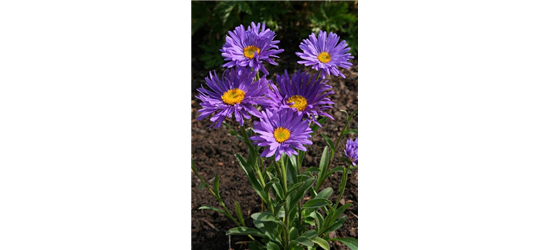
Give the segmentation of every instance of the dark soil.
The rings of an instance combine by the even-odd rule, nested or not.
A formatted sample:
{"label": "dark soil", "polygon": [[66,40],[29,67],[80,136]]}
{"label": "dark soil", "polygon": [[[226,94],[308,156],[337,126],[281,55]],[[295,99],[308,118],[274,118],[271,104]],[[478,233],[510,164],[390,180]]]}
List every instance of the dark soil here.
{"label": "dark soil", "polygon": [[[230,135],[224,126],[218,129],[207,129],[212,124],[208,119],[197,121],[199,102],[195,97],[196,93],[195,87],[204,84],[204,78],[207,72],[201,72],[193,75],[192,119],[192,158],[200,174],[212,184],[216,173],[220,174],[220,194],[229,209],[234,213],[234,199],[239,202],[245,217],[261,210],[261,202],[259,197],[251,187],[245,175],[239,166],[234,155],[237,153],[247,155],[245,145],[235,137]],[[244,237],[231,237],[231,246],[229,246],[229,237],[225,234],[228,229],[236,226],[231,220],[220,214],[211,210],[198,210],[202,206],[221,207],[209,190],[199,188],[200,180],[192,173],[192,249],[199,249],[226,250],[233,249],[238,250],[247,248],[244,242],[248,239]],[[304,163],[304,167],[318,166],[323,148],[327,145],[318,132],[326,134],[335,142],[345,123],[345,114],[338,110],[344,109],[351,112],[358,107],[358,60],[354,60],[354,65],[350,70],[340,69],[348,78],[331,77],[329,82],[333,87],[335,93],[330,96],[331,100],[335,102],[334,108],[329,112],[336,120],[328,120],[322,128],[317,131],[312,139],[313,145],[309,146]],[[332,238],[339,237],[358,237],[358,170],[354,170],[349,177],[344,196],[344,201],[353,203],[345,213],[347,220],[341,228],[331,235]],[[323,187],[331,187],[335,190],[331,197],[333,203],[337,199],[341,173],[335,173],[324,182]],[[349,134],[342,139],[331,167],[340,166],[344,163],[338,159],[344,155],[345,142],[350,138],[356,138],[356,135]],[[331,249],[348,249],[342,243],[331,243]],[[355,116],[348,128],[358,129],[358,120]],[[248,225],[252,227],[251,221],[247,221]],[[273,70],[269,78],[273,78]]]}

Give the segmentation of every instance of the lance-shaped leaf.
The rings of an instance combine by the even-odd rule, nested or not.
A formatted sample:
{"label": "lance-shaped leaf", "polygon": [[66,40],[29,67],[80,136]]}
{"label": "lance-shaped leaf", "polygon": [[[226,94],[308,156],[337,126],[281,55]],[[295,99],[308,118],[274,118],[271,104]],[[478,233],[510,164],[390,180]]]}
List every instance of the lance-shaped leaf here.
{"label": "lance-shaped leaf", "polygon": [[324,139],[332,151],[335,150],[333,141],[326,135],[321,133],[321,135]]}
{"label": "lance-shaped leaf", "polygon": [[334,190],[330,187],[329,187],[327,188],[326,188],[317,194],[314,199],[327,199],[329,198],[333,191]]}
{"label": "lance-shaped leaf", "polygon": [[242,225],[246,225],[245,224],[243,216],[239,202],[235,200],[234,204],[236,213],[239,220]]}
{"label": "lance-shaped leaf", "polygon": [[324,231],[324,233],[328,233],[336,230],[340,228],[344,223],[346,219],[346,216],[343,216],[336,221],[336,222],[331,225],[325,225],[329,227]]}
{"label": "lance-shaped leaf", "polygon": [[240,154],[236,154],[236,157],[239,163],[239,164],[245,173],[247,175],[248,179],[252,185],[252,187],[260,196],[264,201],[267,201],[267,197],[261,185],[258,181],[251,167],[247,162]]}
{"label": "lance-shaped leaf", "polygon": [[358,239],[354,238],[333,238],[328,240],[333,241],[339,241],[346,245],[349,249],[354,250],[358,250]]}
{"label": "lance-shaped leaf", "polygon": [[326,199],[322,198],[317,199],[317,198],[307,201],[303,206],[304,208],[311,209],[317,209],[319,208],[327,205],[331,203]]}
{"label": "lance-shaped leaf", "polygon": [[262,233],[258,230],[252,228],[244,227],[236,227],[229,229],[226,233],[226,235],[250,235],[254,236],[265,237],[265,234]]}
{"label": "lance-shaped leaf", "polygon": [[329,243],[325,240],[319,237],[314,237],[312,240],[313,242],[317,244],[322,248],[326,250],[329,250],[330,248],[330,247]]}

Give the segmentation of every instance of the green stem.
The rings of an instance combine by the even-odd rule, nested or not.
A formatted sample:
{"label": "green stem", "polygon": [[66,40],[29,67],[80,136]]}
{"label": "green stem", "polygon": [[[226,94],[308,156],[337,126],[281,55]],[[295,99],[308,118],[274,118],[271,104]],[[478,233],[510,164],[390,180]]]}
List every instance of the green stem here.
{"label": "green stem", "polygon": [[[299,200],[298,207],[298,216],[300,224],[300,225],[303,224],[302,211],[302,200],[303,199]],[[297,171],[297,176],[299,176],[301,172],[301,171],[300,167],[301,168],[299,163],[298,162]],[[300,160],[298,159],[297,159],[298,161]]]}
{"label": "green stem", "polygon": [[285,221],[286,229],[285,227],[286,237],[286,248],[288,248],[290,240],[289,233],[290,222],[289,217],[289,207],[288,202],[285,202]]}
{"label": "green stem", "polygon": [[321,76],[321,72],[319,71],[317,76],[315,80],[316,81],[318,81],[319,80]]}
{"label": "green stem", "polygon": [[[287,201],[284,201],[284,225],[287,225],[284,229],[284,239],[285,237],[284,246],[286,248],[288,248],[290,240],[290,226],[289,228],[290,221],[290,217],[289,215],[290,209]],[[276,171],[281,178],[282,178],[282,182],[285,183],[282,186],[284,191],[283,195],[285,198],[288,191],[288,187],[287,189],[285,174],[284,175],[285,169],[280,165],[284,165],[275,160],[274,162]],[[284,160],[280,161],[283,162]]]}
{"label": "green stem", "polygon": [[253,145],[252,145],[251,141],[248,136],[247,133],[246,128],[245,130],[244,126],[240,126],[240,130],[241,134],[245,140],[246,145],[251,149],[253,149]]}
{"label": "green stem", "polygon": [[[288,191],[286,181],[287,183],[287,176],[283,157],[280,161],[275,161],[275,167],[278,174],[278,175],[282,177],[283,189],[283,196],[286,197]],[[285,229],[285,248],[288,248],[290,239],[289,236],[289,206],[287,201],[283,201],[284,203],[285,217],[284,215]]]}
{"label": "green stem", "polygon": [[281,167],[282,176],[283,180],[282,179],[284,191],[284,192],[286,196],[288,191],[287,182],[287,173],[284,161],[284,157],[281,157],[280,163]]}
{"label": "green stem", "polygon": [[[281,169],[282,175],[283,188],[284,192],[284,197],[287,197],[288,193],[287,180],[287,172],[286,167],[284,161],[284,156],[282,156],[280,162]],[[286,247],[288,247],[290,239],[289,238],[289,228],[290,224],[289,211],[289,206],[287,201],[284,201],[285,212],[286,238]]]}
{"label": "green stem", "polygon": [[340,194],[338,196],[338,200],[337,198],[336,203],[334,209],[338,209],[337,208],[344,193],[347,182],[348,172],[349,169],[346,167],[344,167],[342,178],[341,182],[343,183],[339,184],[343,186],[342,191],[340,188]]}
{"label": "green stem", "polygon": [[[351,115],[347,117],[347,120],[343,129],[339,135],[333,150],[331,150],[327,168],[325,169],[329,170],[335,153],[343,136],[343,133],[347,128],[351,121],[353,116],[355,115],[358,110],[359,109],[355,109]],[[322,184],[327,177],[328,176],[319,176],[319,182],[318,180],[315,186],[315,191],[319,190]],[[327,170],[326,175],[328,172]]]}

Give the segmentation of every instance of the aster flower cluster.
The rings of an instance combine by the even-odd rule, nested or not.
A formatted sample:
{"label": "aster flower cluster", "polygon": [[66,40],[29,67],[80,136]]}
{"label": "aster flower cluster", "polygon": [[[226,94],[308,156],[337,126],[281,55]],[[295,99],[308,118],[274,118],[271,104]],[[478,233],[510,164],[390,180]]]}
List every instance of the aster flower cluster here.
{"label": "aster flower cluster", "polygon": [[[261,119],[254,124],[254,130],[261,130],[263,124],[272,122],[272,115],[260,115],[259,108],[270,110],[269,114],[275,113],[282,109],[290,109],[296,112],[284,112],[295,123],[285,124],[290,128],[280,127],[274,127],[269,132],[273,137],[276,129],[291,129],[301,123],[313,122],[319,126],[318,117],[334,118],[325,111],[332,108],[333,103],[327,96],[334,93],[325,79],[326,73],[345,77],[336,67],[348,68],[352,65],[348,60],[353,58],[350,53],[345,41],[338,43],[339,37],[332,32],[326,39],[326,32],[320,31],[317,39],[313,32],[299,47],[305,51],[295,53],[305,61],[297,61],[319,71],[315,76],[300,70],[291,75],[285,70],[284,74],[275,76],[278,87],[270,80],[265,79],[269,73],[263,64],[264,62],[274,65],[278,65],[272,58],[278,58],[277,54],[284,52],[277,45],[280,41],[274,39],[276,34],[262,24],[253,23],[246,29],[241,25],[230,31],[226,38],[226,42],[220,50],[227,63],[222,66],[229,68],[220,79],[215,72],[206,78],[206,84],[211,90],[202,87],[197,90],[200,94],[196,97],[203,102],[197,119],[201,120],[211,115],[212,128],[219,128],[227,117],[234,117],[242,127],[244,119],[250,119],[252,115]],[[299,133],[295,132],[291,134],[293,144],[284,140],[272,140],[270,145],[263,154],[271,156],[276,152],[276,160],[279,160],[282,153],[289,155],[297,155],[296,148],[306,151],[302,145],[310,145],[311,141],[304,130]],[[260,78],[255,76],[259,70],[265,75]],[[266,146],[264,142],[257,141],[254,143]],[[302,138],[297,142],[292,138]],[[292,119],[299,116],[299,120]]]}
{"label": "aster flower cluster", "polygon": [[[197,120],[202,120],[208,117],[211,122],[210,128],[216,129],[225,124],[229,130],[247,145],[249,155],[247,159],[237,155],[241,167],[247,175],[250,182],[269,211],[252,215],[255,221],[262,216],[276,216],[283,208],[286,216],[297,216],[296,211],[292,213],[285,198],[294,192],[292,202],[296,205],[305,195],[308,189],[288,188],[298,184],[310,186],[316,180],[312,200],[299,207],[299,218],[305,209],[310,209],[310,202],[314,202],[316,209],[327,206],[335,211],[337,204],[332,205],[327,199],[332,192],[331,188],[320,191],[321,184],[330,174],[337,171],[342,172],[342,188],[339,195],[343,194],[348,172],[358,165],[358,139],[348,141],[344,153],[351,166],[331,170],[330,166],[342,136],[357,130],[346,130],[356,111],[347,117],[347,122],[336,143],[324,135],[327,145],[324,150],[316,178],[311,174],[304,176],[300,173],[307,147],[313,144],[311,139],[316,129],[320,128],[327,119],[335,120],[328,112],[334,105],[329,96],[334,93],[326,75],[345,78],[339,68],[348,69],[352,64],[349,60],[353,58],[345,41],[339,42],[339,37],[333,33],[319,32],[318,37],[313,33],[301,43],[300,48],[304,51],[295,53],[302,59],[296,62],[318,72],[312,73],[300,70],[291,74],[286,70],[274,77],[268,78],[269,73],[264,64],[278,65],[275,60],[284,50],[278,47],[275,32],[265,27],[265,23],[252,23],[246,28],[242,25],[227,33],[226,42],[220,50],[226,62],[223,66],[227,68],[220,76],[213,70],[205,79],[206,87],[202,86],[197,91],[201,106]],[[270,243],[274,244],[266,249],[289,249],[301,244],[310,247],[308,243],[292,241],[287,232],[278,238],[270,238],[260,243],[255,241],[250,244],[269,243],[257,249],[262,249]],[[236,220],[222,203],[225,210],[218,209],[241,227],[229,230],[226,234],[257,235],[251,228],[245,228],[242,220]],[[325,248],[324,241],[320,236],[327,235],[328,231],[324,230],[321,234],[315,235],[315,243]],[[233,131],[226,120],[234,119],[240,126],[240,132]],[[339,220],[335,214],[333,218],[326,218],[326,226],[335,225]],[[244,128],[245,120],[251,120],[253,125],[250,129]],[[215,188],[209,190],[220,200],[219,191]],[[264,166],[266,159],[275,164],[268,168]],[[289,223],[293,218],[286,218],[279,223]],[[300,226],[297,232],[304,233],[305,226]],[[269,188],[273,188],[274,198],[269,194]],[[193,165],[193,171],[198,174]]]}

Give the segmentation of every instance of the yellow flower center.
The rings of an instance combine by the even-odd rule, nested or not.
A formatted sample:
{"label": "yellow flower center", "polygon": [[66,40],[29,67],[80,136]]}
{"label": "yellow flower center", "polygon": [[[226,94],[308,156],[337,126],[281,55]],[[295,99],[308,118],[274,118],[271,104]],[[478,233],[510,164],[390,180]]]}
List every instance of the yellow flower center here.
{"label": "yellow flower center", "polygon": [[290,131],[287,129],[283,127],[280,127],[276,128],[273,134],[277,142],[281,143],[289,139],[290,135]]}
{"label": "yellow flower center", "polygon": [[245,57],[250,58],[250,59],[254,58],[255,54],[256,51],[258,55],[260,51],[260,49],[255,46],[247,46],[243,51]]}
{"label": "yellow flower center", "polygon": [[224,93],[221,98],[225,104],[232,105],[241,103],[245,96],[245,92],[237,88],[233,89],[231,89],[225,92]]}
{"label": "yellow flower center", "polygon": [[295,95],[288,98],[287,103],[295,103],[291,105],[289,106],[295,108],[299,111],[303,111],[307,106],[307,99],[300,95]]}
{"label": "yellow flower center", "polygon": [[319,62],[320,60],[323,63],[327,63],[331,61],[331,57],[327,52],[323,52],[318,55]]}

